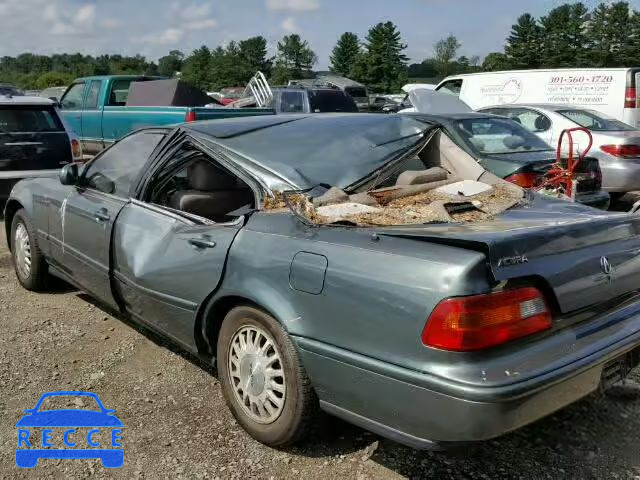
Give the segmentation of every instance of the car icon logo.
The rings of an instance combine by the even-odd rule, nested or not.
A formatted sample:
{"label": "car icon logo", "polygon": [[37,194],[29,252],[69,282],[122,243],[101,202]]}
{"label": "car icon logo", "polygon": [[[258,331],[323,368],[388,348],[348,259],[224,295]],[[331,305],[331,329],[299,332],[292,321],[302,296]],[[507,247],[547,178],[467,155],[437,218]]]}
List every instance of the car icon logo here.
{"label": "car icon logo", "polygon": [[[25,409],[25,414],[16,424],[18,431],[18,441],[15,453],[15,464],[21,468],[34,468],[40,459],[86,459],[99,458],[105,468],[118,468],[124,464],[124,451],[120,443],[122,423],[114,414],[114,410],[105,408],[100,399],[95,393],[78,391],[58,391],[43,394],[33,409]],[[69,408],[47,409],[46,402],[63,400],[68,402],[73,398],[76,405],[84,408]],[[90,403],[95,409],[85,409],[85,402]]]}

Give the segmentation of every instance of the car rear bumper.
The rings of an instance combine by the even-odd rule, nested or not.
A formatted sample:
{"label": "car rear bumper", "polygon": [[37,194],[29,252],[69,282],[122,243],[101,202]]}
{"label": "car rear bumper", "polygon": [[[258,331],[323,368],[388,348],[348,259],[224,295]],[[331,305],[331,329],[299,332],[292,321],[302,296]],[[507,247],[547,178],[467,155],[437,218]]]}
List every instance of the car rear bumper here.
{"label": "car rear bumper", "polygon": [[[524,426],[575,402],[600,388],[604,370],[608,372],[622,360],[629,362],[640,360],[640,307],[636,302],[596,321],[565,328],[560,332],[523,345],[516,365],[512,357],[504,359],[503,365],[492,360],[491,366],[505,369],[501,373],[530,364],[536,365],[538,371],[521,379],[516,375],[497,383],[490,378],[487,386],[416,372],[307,339],[297,339],[302,358],[323,408],[328,412],[383,436],[418,449],[440,449],[453,444],[489,440]],[[485,363],[477,364],[477,372],[481,372]],[[541,358],[549,361],[545,370]]]}
{"label": "car rear bumper", "polygon": [[602,188],[607,191],[613,193],[621,193],[640,190],[640,160],[632,159],[624,160],[611,158],[599,159],[602,174]]}

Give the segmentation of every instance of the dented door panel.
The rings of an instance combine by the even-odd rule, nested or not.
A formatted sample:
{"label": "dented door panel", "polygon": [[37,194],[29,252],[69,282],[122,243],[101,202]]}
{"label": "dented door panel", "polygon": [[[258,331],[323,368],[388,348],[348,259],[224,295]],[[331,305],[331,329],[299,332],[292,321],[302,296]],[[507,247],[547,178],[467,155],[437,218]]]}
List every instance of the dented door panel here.
{"label": "dented door panel", "polygon": [[216,289],[221,280],[228,250],[240,227],[239,223],[232,225],[224,224],[201,225],[157,207],[133,201],[124,208],[117,220],[113,240],[113,267],[116,295],[126,310],[136,318],[165,333],[189,348],[195,348],[194,325],[197,309],[211,292]]}

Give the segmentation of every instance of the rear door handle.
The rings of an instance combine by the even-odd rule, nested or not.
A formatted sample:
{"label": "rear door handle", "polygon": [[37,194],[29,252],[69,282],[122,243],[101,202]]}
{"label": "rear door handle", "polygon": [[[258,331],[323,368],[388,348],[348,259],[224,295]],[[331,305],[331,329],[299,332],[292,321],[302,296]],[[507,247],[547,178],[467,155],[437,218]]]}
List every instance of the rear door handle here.
{"label": "rear door handle", "polygon": [[216,242],[206,238],[193,238],[188,240],[189,243],[193,246],[197,248],[213,248],[216,246]]}
{"label": "rear door handle", "polygon": [[107,210],[103,208],[98,210],[94,213],[95,217],[96,222],[105,222],[110,220],[110,216]]}

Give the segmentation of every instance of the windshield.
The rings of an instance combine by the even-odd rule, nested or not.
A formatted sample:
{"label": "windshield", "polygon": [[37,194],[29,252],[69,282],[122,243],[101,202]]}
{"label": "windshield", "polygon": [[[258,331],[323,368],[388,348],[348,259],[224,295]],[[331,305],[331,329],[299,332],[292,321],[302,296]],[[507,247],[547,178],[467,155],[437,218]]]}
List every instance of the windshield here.
{"label": "windshield", "polygon": [[455,129],[463,138],[475,153],[482,154],[503,154],[551,150],[550,146],[542,140],[512,120],[497,118],[469,118],[452,122]]}
{"label": "windshield", "polygon": [[613,118],[591,110],[577,109],[568,109],[564,110],[559,110],[556,112],[580,126],[588,129],[591,131],[631,131],[635,129],[624,123]]}
{"label": "windshield", "polygon": [[0,106],[0,132],[4,133],[45,132],[60,132],[65,130],[53,107],[49,107],[38,105],[34,106],[24,105],[12,105],[10,106]]}

